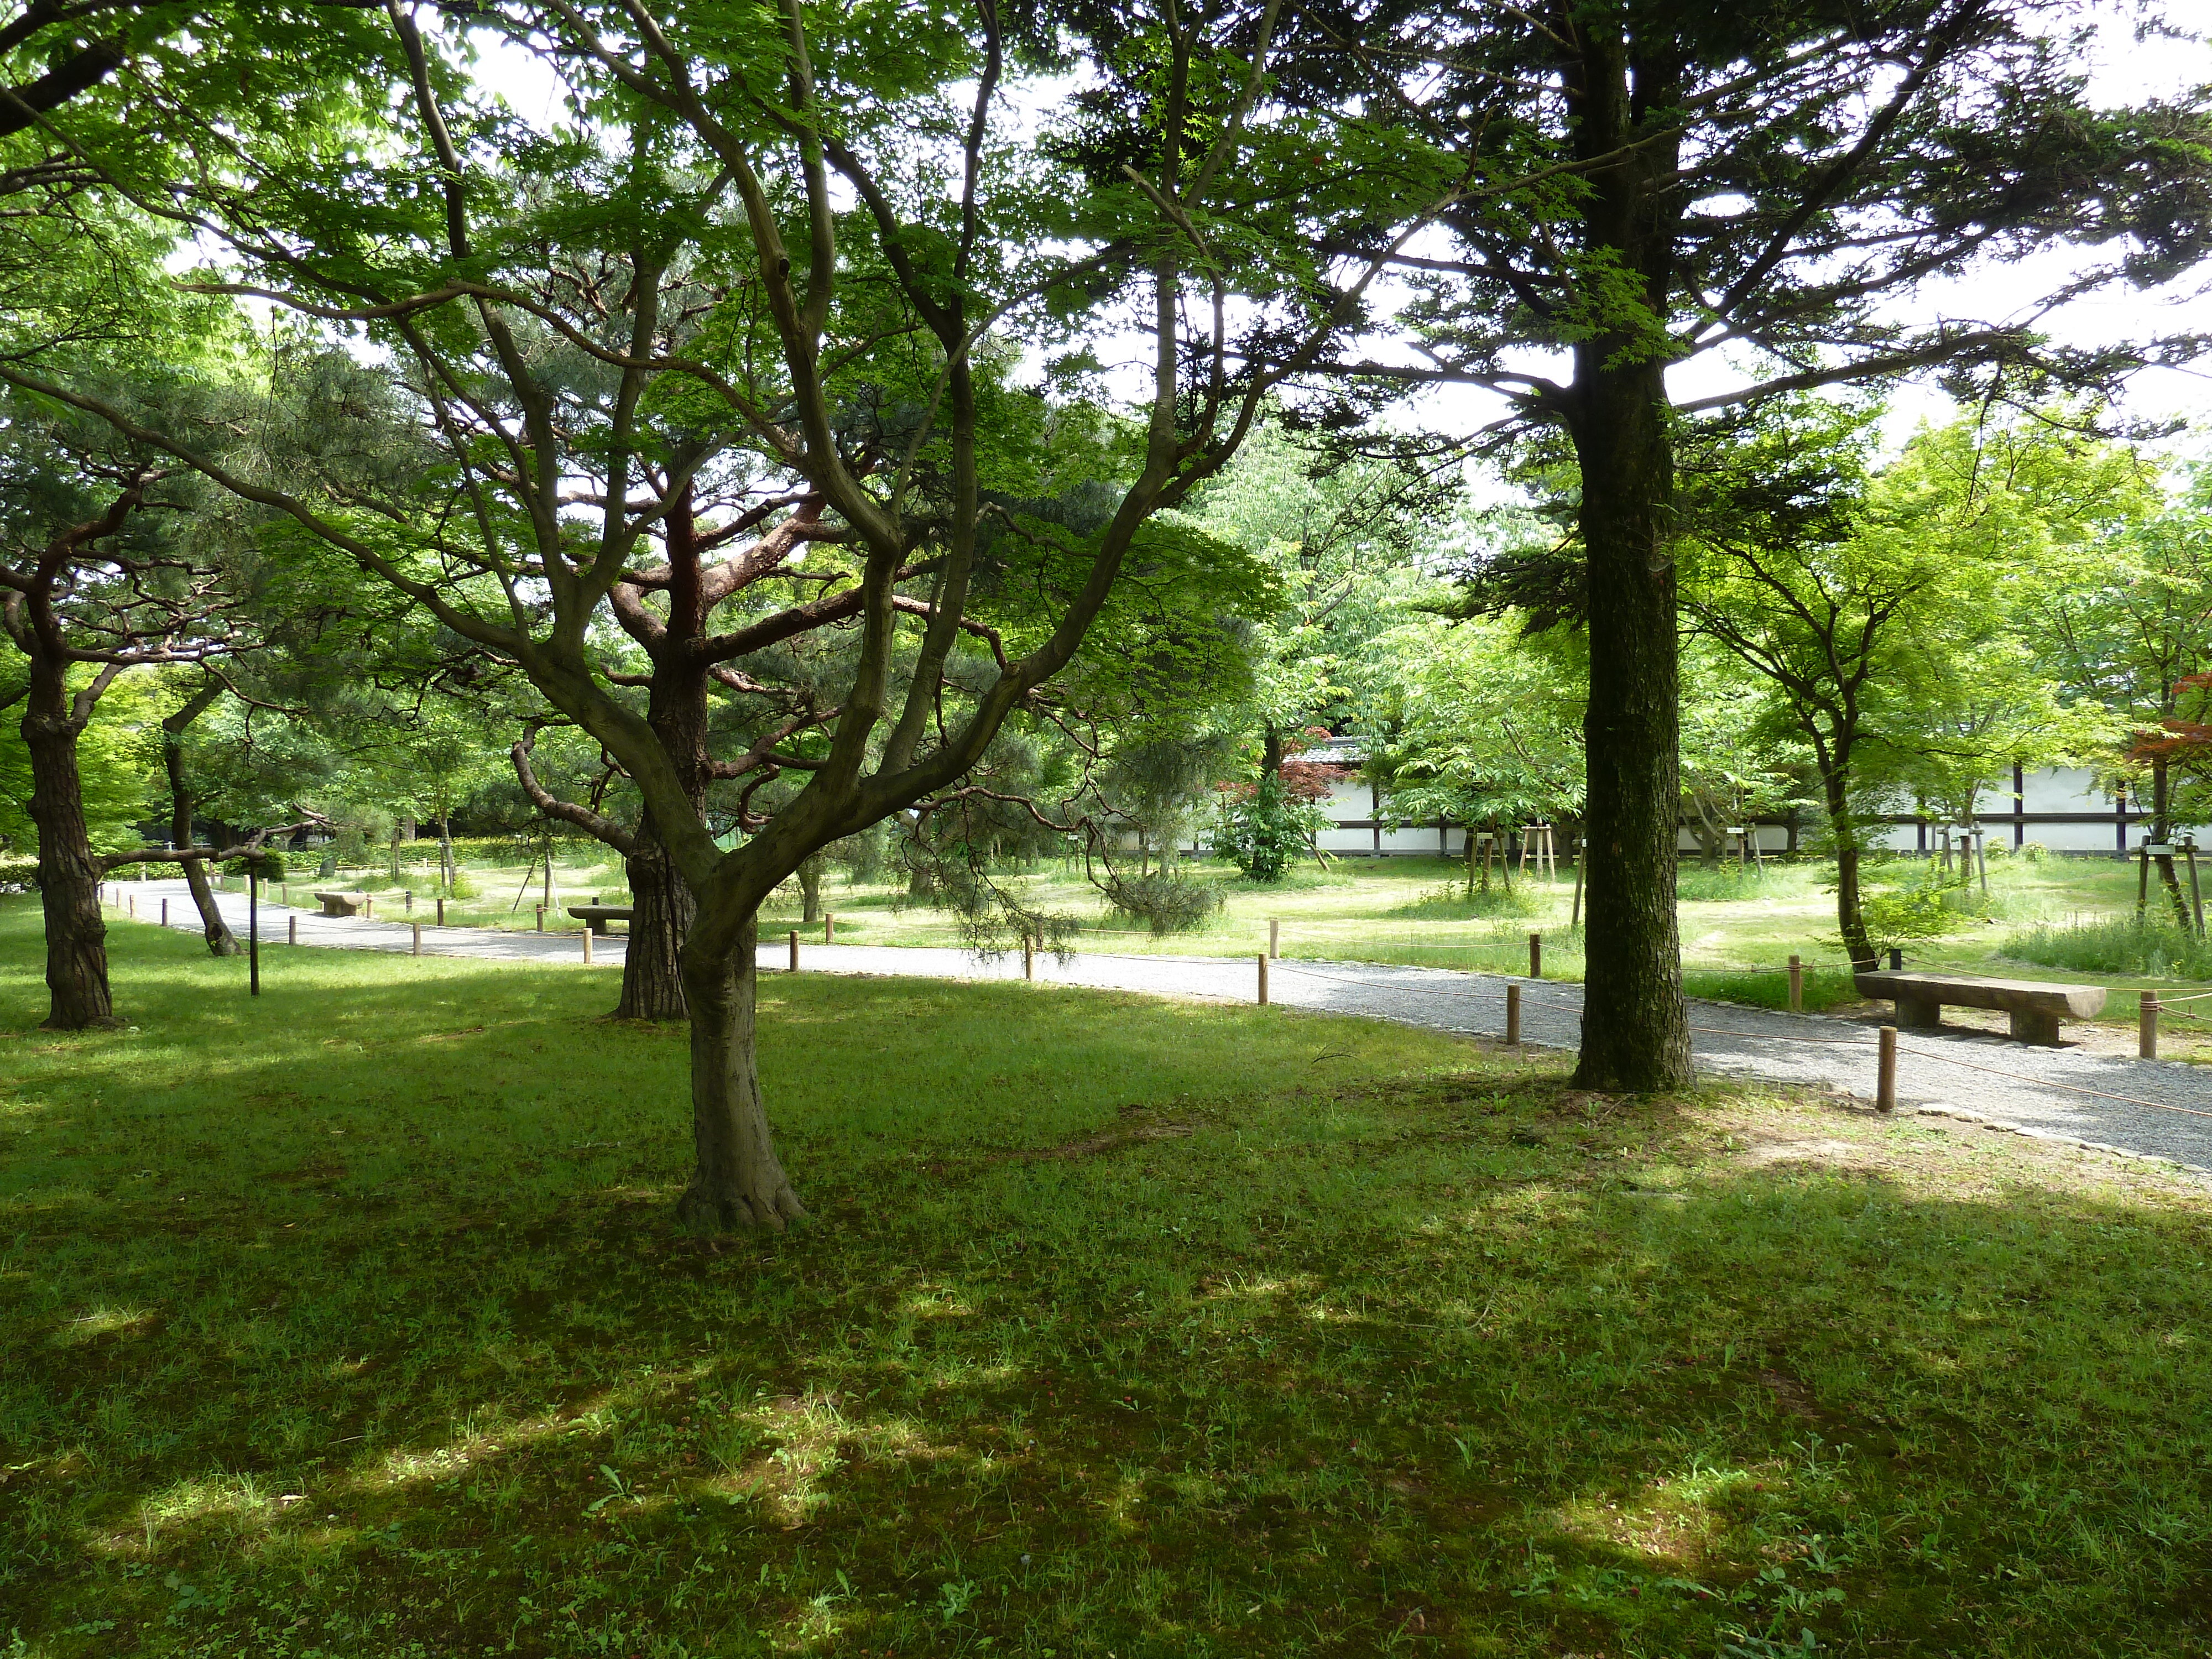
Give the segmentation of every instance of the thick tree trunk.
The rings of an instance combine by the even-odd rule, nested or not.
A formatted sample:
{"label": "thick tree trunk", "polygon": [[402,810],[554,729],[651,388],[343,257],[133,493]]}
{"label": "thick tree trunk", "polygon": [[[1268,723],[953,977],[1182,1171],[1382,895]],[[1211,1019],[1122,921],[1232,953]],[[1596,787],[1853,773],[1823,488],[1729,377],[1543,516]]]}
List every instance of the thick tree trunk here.
{"label": "thick tree trunk", "polygon": [[99,891],[101,871],[89,844],[76,749],[83,724],[70,716],[69,691],[61,668],[42,665],[33,659],[29,704],[20,727],[29,754],[33,779],[31,814],[39,834],[39,874],[46,945],[46,980],[51,994],[46,1029],[71,1030],[115,1025]]}
{"label": "thick tree trunk", "polygon": [[684,952],[684,981],[691,1012],[691,1064],[696,1164],[694,1176],[678,1203],[679,1219],[696,1233],[763,1226],[778,1231],[806,1216],[776,1156],[760,1091],[756,1060],[757,920],[749,915],[738,930],[735,948],[721,955],[705,951],[696,933]]}
{"label": "thick tree trunk", "polygon": [[1672,473],[1662,368],[1656,360],[1621,366],[1586,361],[1578,377],[1583,401],[1574,428],[1583,485],[1582,526],[1589,562],[1590,686],[1585,726],[1588,770],[1587,838],[1597,853],[1588,872],[1585,1007],[1576,1084],[1583,1088],[1644,1091],[1686,1087],[1692,1079],[1690,1042],[1680,985],[1675,883],[1680,796],[1677,759],[1679,679],[1674,566],[1666,520]]}
{"label": "thick tree trunk", "polygon": [[452,841],[449,815],[441,813],[440,822],[440,880],[447,893],[452,895],[456,883],[456,872]]}
{"label": "thick tree trunk", "polygon": [[[221,696],[221,685],[210,685],[162,722],[163,758],[171,794],[171,844],[181,848],[193,845],[194,799],[185,773],[182,749],[183,732]],[[188,860],[182,867],[190,894],[202,921],[204,936],[211,955],[222,958],[239,954],[242,948],[221,915],[203,860]]]}
{"label": "thick tree trunk", "polygon": [[682,970],[682,955],[694,915],[694,896],[668,856],[648,814],[636,831],[625,865],[633,912],[625,951],[622,992],[616,1018],[659,1022],[684,1020],[689,1012]]}

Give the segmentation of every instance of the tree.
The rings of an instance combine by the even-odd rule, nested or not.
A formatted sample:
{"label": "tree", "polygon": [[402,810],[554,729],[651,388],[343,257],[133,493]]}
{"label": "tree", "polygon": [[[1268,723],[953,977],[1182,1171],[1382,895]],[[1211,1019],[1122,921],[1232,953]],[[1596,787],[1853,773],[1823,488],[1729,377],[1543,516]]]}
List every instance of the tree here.
{"label": "tree", "polygon": [[[1085,44],[1101,89],[1079,103],[1146,135],[1141,149],[1009,150],[1000,137],[1006,79],[1040,52],[1003,37],[994,9],[971,22],[907,13],[855,35],[789,0],[778,14],[520,5],[501,17],[592,113],[593,136],[524,137],[456,57],[459,42],[392,7],[387,64],[407,94],[392,136],[316,169],[245,139],[182,191],[245,267],[237,286],[380,343],[390,366],[331,351],[290,367],[301,393],[414,416],[419,454],[387,478],[349,455],[306,458],[285,485],[238,470],[106,400],[1,362],[0,374],[100,415],[391,582],[455,634],[508,659],[628,772],[697,907],[680,962],[691,1028],[695,1172],[678,1209],[690,1226],[781,1225],[805,1213],[775,1152],[754,1065],[754,951],[758,904],[815,851],[957,785],[1074,654],[1126,574],[1175,533],[1153,523],[1233,456],[1273,391],[1355,315],[1380,258],[1316,264],[1330,222],[1375,210],[1371,191],[1313,185],[1307,136],[1261,100],[1276,11],[1175,12]],[[689,479],[742,454],[781,472],[850,536],[842,565],[809,574],[817,594],[713,635],[712,661],[840,625],[854,636],[823,753],[761,751],[806,783],[732,851],[720,849],[685,776],[697,756],[631,708],[601,672],[592,628],[617,585],[644,586],[637,549]],[[1151,363],[1129,441],[1109,455],[978,346],[1020,329],[1033,337],[1110,326],[1139,331]],[[1050,500],[1080,484],[1109,504],[1103,526],[1088,534],[988,499]],[[1235,319],[1290,347],[1279,368],[1237,367],[1229,331]],[[1411,231],[1453,185],[1449,175],[1417,178],[1399,215]]]}
{"label": "tree", "polygon": [[[2061,0],[1905,0],[1845,10],[1817,0],[1703,7],[1666,0],[1554,0],[1532,8],[1447,4],[1390,10],[1360,43],[1405,67],[1391,110],[1413,144],[1474,148],[1478,175],[1526,180],[1503,196],[1449,210],[1450,244],[1387,255],[1419,296],[1401,316],[1419,356],[1347,356],[1333,364],[1346,398],[1314,418],[1345,428],[1405,389],[1463,384],[1501,394],[1508,414],[1466,441],[1484,448],[1538,428],[1565,433],[1574,450],[1589,622],[1588,830],[1599,856],[1589,884],[1589,997],[1607,1017],[1585,1024],[1577,1080],[1594,1089],[1679,1087],[1691,1074],[1673,892],[1678,805],[1674,459],[1679,416],[1758,404],[1788,392],[1932,370],[1984,370],[1983,392],[2016,387],[2027,374],[2103,386],[2137,362],[2194,351],[2185,338],[2098,352],[2056,346],[2029,320],[1909,319],[1895,302],[1929,279],[1953,279],[2057,243],[2091,251],[2049,295],[2051,304],[2185,275],[2212,249],[2212,132],[2204,97],[2109,112],[2089,105],[2071,8]],[[1674,404],[1668,374],[1699,358],[1735,366],[1738,384]],[[1319,63],[1284,93],[1321,108],[1336,95]],[[1530,363],[1532,350],[1560,354],[1562,374]],[[1382,238],[1364,233],[1346,246],[1374,251]]]}

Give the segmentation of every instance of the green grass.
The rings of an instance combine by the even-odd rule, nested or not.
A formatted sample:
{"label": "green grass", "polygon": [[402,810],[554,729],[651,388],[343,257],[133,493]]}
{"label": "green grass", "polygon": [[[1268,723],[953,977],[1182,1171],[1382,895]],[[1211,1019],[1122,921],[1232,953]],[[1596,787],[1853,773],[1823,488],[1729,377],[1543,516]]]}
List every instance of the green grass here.
{"label": "green grass", "polygon": [[786,1156],[818,1222],[789,1236],[697,1249],[670,1224],[686,1148],[681,1036],[596,1020],[614,989],[607,973],[270,949],[262,1000],[185,938],[115,927],[120,1033],[41,1034],[35,912],[16,899],[0,915],[0,1653],[21,1659],[107,1656],[814,1655],[1757,1655],[1832,1654],[2183,1654],[2212,1641],[2212,1346],[2204,1341],[2212,1232],[2202,1190],[2140,1168],[1730,1089],[1680,1101],[1607,1101],[1567,1090],[1558,1066],[1385,1024],[1012,984],[777,979],[764,1000],[763,1069]]}

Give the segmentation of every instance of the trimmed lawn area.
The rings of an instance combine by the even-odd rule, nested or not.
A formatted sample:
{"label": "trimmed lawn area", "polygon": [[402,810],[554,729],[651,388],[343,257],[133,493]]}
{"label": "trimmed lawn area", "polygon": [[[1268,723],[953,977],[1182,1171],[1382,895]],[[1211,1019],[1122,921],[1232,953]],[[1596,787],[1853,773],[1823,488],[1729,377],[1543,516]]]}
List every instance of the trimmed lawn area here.
{"label": "trimmed lawn area", "polygon": [[1563,1062],[1375,1023],[1024,985],[773,978],[763,996],[763,1070],[787,1163],[817,1221],[788,1236],[701,1246],[674,1233],[670,1210],[689,1161],[682,1033],[610,1024],[607,973],[271,947],[260,1000],[187,936],[112,927],[121,1033],[45,1034],[36,906],[0,901],[0,1656],[751,1656],[1884,1655],[2186,1654],[2212,1645],[2212,1205],[2203,1185],[2154,1167],[1733,1085],[1667,1101],[1591,1097],[1565,1086]]}

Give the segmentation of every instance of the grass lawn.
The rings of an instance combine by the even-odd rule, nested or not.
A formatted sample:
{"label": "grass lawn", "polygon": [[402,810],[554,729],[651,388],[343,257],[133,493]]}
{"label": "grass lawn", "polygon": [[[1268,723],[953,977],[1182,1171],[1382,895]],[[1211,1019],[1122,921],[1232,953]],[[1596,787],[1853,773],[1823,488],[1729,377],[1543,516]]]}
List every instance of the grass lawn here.
{"label": "grass lawn", "polygon": [[819,1221],[790,1236],[699,1249],[670,1224],[686,1157],[681,1036],[598,1021],[612,983],[583,971],[276,949],[260,1002],[185,936],[112,928],[123,1033],[42,1034],[36,910],[8,899],[0,927],[0,1656],[1031,1656],[2185,1654],[2212,1644],[2212,1208],[2203,1188],[2151,1167],[1733,1087],[1675,1101],[1602,1100],[1568,1091],[1559,1065],[1380,1024],[1012,984],[775,979],[764,999],[763,1067],[787,1159]]}

